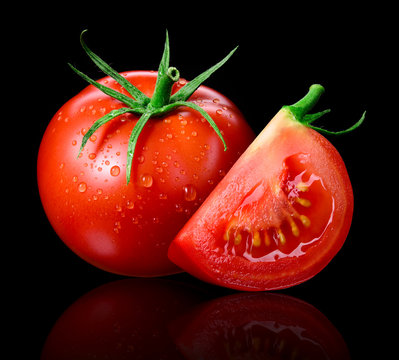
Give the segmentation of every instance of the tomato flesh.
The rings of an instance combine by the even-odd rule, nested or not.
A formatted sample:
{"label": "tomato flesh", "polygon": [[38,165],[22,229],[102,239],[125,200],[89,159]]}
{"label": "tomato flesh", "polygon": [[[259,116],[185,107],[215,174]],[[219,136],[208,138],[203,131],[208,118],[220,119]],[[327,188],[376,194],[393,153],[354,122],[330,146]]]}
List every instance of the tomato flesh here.
{"label": "tomato flesh", "polygon": [[263,290],[284,288],[303,282],[318,273],[331,260],[341,247],[349,231],[353,209],[353,196],[350,181],[342,159],[335,148],[321,135],[298,122],[283,109],[275,117],[249,147],[176,237],[169,248],[169,257],[186,271],[206,281],[241,290]]}
{"label": "tomato flesh", "polygon": [[[229,218],[223,238],[223,243],[219,240],[219,245],[225,253],[244,257],[251,261],[271,261],[288,256],[298,256],[303,252],[302,247],[317,240],[329,223],[332,211],[332,201],[322,183],[322,179],[315,174],[310,174],[306,167],[306,155],[301,154],[292,156],[285,160],[282,174],[285,179],[274,183],[262,181],[256,185],[243,199],[241,203]],[[316,213],[317,217],[312,216]]]}

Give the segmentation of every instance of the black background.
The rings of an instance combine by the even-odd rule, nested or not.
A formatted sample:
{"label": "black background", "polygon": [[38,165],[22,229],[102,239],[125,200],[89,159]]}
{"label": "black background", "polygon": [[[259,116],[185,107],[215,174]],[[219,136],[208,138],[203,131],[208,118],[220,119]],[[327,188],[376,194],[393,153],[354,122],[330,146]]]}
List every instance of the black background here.
{"label": "black background", "polygon": [[[383,121],[375,103],[376,97],[384,89],[383,80],[391,76],[392,29],[388,19],[389,9],[342,8],[326,5],[311,8],[282,6],[278,8],[248,6],[235,8],[214,4],[115,4],[82,10],[80,3],[51,7],[38,5],[25,7],[23,17],[14,15],[14,30],[9,29],[7,41],[11,40],[5,58],[11,62],[5,76],[12,75],[10,98],[15,102],[10,110],[14,143],[13,154],[21,147],[20,161],[12,164],[22,190],[16,192],[12,185],[16,182],[5,176],[12,198],[8,207],[11,220],[4,226],[13,227],[13,234],[3,236],[13,249],[3,255],[10,263],[6,268],[6,280],[12,290],[6,296],[13,306],[10,311],[16,329],[10,332],[11,338],[21,345],[18,351],[29,350],[31,359],[38,358],[47,335],[57,319],[67,307],[84,294],[100,285],[122,278],[90,266],[69,250],[56,235],[49,224],[41,206],[36,183],[36,157],[42,135],[51,118],[64,103],[87,85],[67,67],[68,61],[93,78],[103,77],[80,47],[79,36],[82,29],[89,29],[86,38],[89,47],[119,71],[140,69],[156,70],[162,54],[166,28],[169,33],[172,65],[177,67],[184,78],[190,79],[216,63],[238,44],[240,48],[229,61],[205,83],[229,97],[241,110],[257,134],[283,105],[293,103],[303,96],[311,84],[320,83],[327,89],[316,109],[332,108],[332,112],[319,122],[331,130],[340,130],[353,124],[367,109],[367,118],[362,127],[350,134],[329,139],[341,154],[347,166],[354,190],[355,206],[353,225],[344,247],[324,271],[306,283],[280,292],[305,300],[326,315],[343,336],[354,359],[386,350],[392,344],[382,343],[380,337],[386,330],[386,310],[390,310],[384,299],[393,298],[386,277],[391,273],[380,244],[388,240],[382,232],[387,225],[378,220],[385,210],[380,198],[391,184],[378,177],[381,161],[378,124]],[[213,298],[234,292],[202,283],[186,274],[169,277],[203,287]]]}

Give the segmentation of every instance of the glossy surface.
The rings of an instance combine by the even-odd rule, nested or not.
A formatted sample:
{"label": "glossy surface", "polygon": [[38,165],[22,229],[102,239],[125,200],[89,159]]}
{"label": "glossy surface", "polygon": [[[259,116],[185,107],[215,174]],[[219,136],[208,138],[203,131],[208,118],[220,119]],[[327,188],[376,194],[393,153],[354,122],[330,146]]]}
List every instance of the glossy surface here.
{"label": "glossy surface", "polygon": [[299,299],[282,294],[260,293],[239,293],[216,297],[211,288],[189,285],[186,281],[166,279],[125,279],[108,283],[88,292],[72,303],[58,318],[47,335],[41,354],[41,360],[85,359],[212,359],[216,360],[229,359],[273,359],[346,360],[350,359],[348,348],[342,336],[329,319],[313,306]]}
{"label": "glossy surface", "polygon": [[285,110],[281,110],[259,135],[180,232],[169,248],[169,256],[174,262],[193,275],[212,283],[241,290],[266,290],[290,287],[311,278],[325,267],[343,245],[350,227],[353,210],[353,197],[351,185],[344,163],[337,151],[323,136],[294,120]]}
{"label": "glossy surface", "polygon": [[261,293],[239,293],[232,295],[226,296],[201,304],[179,318],[174,325],[176,343],[186,359],[272,359],[345,360],[349,360],[350,356],[345,342],[341,335],[325,316],[311,305],[298,299],[283,294]]}
{"label": "glossy surface", "polygon": [[[125,275],[150,276],[169,274],[182,271],[167,258],[167,248],[173,238],[253,139],[254,134],[235,105],[221,94],[203,85],[189,99],[207,111],[220,128],[228,147],[228,151],[223,151],[223,144],[210,126],[198,112],[183,106],[162,117],[150,119],[139,137],[132,167],[131,182],[126,186],[126,156],[128,139],[138,118],[132,114],[126,114],[116,118],[100,128],[93,134],[78,158],[79,147],[83,136],[96,120],[111,110],[123,107],[120,102],[104,94],[93,86],[89,86],[65,104],[56,114],[48,126],[40,146],[37,168],[39,190],[43,206],[53,228],[66,245],[86,261],[104,270]],[[148,96],[153,93],[157,73],[141,71],[122,74]],[[116,82],[109,78],[103,78],[100,83],[120,91],[125,92]],[[174,87],[175,92],[186,83],[182,78]]]}

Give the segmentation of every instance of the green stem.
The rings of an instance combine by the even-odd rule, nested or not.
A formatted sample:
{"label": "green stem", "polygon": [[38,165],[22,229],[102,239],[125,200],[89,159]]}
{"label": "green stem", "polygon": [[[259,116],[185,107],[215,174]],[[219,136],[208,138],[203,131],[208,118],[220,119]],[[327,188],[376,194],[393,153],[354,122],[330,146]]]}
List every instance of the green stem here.
{"label": "green stem", "polygon": [[345,134],[351,132],[359,127],[364,121],[366,112],[364,112],[360,119],[353,125],[347,129],[339,131],[332,131],[328,130],[312,125],[313,122],[321,117],[331,111],[328,109],[320,112],[309,114],[309,111],[315,106],[318,101],[320,97],[324,92],[324,87],[318,84],[313,84],[309,89],[308,93],[300,100],[294,104],[287,106],[283,106],[283,108],[292,114],[292,115],[298,122],[323,134],[330,135],[340,135]]}
{"label": "green stem", "polygon": [[298,121],[304,122],[305,118],[305,115],[307,115],[311,109],[315,106],[318,101],[320,97],[324,92],[324,87],[318,84],[314,84],[310,86],[308,93],[304,97],[294,104],[289,106],[285,106],[285,108],[289,109]]}
{"label": "green stem", "polygon": [[232,55],[236,49],[232,51],[223,59],[218,63],[201,74],[188,83],[172,96],[171,94],[174,83],[178,81],[180,77],[179,71],[174,67],[169,66],[170,55],[168,33],[166,33],[166,37],[164,50],[158,70],[158,74],[153,95],[151,99],[142,92],[90,50],[83,40],[83,31],[81,37],[81,45],[94,63],[106,74],[118,82],[132,97],[128,96],[119,91],[107,87],[89,77],[76,69],[70,64],[71,69],[92,85],[96,87],[105,94],[122,102],[128,107],[119,109],[113,110],[96,121],[83,138],[79,152],[79,155],[91,135],[101,126],[122,114],[130,112],[141,115],[134,128],[131,134],[128,145],[126,170],[127,182],[129,184],[133,157],[138,137],[148,120],[152,117],[164,114],[179,106],[187,106],[199,112],[209,123],[223,142],[224,150],[227,150],[227,146],[219,129],[211,117],[204,110],[194,103],[186,101],[202,83],[205,80],[225,63]]}
{"label": "green stem", "polygon": [[174,67],[169,67],[165,74],[159,74],[153,96],[149,104],[149,109],[154,109],[159,108],[169,103],[172,87],[174,83],[178,81],[180,77],[179,71]]}

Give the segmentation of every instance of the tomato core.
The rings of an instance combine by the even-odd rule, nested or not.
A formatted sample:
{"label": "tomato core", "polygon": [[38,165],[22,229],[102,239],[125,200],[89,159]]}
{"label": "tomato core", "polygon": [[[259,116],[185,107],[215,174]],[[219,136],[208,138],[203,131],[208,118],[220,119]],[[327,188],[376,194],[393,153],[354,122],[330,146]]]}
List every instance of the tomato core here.
{"label": "tomato core", "polygon": [[334,208],[334,200],[326,189],[320,176],[310,170],[310,155],[301,153],[287,157],[282,164],[279,176],[258,182],[245,197],[229,218],[223,236],[219,238],[217,246],[221,252],[227,255],[241,256],[251,261],[272,262],[284,257],[301,256],[320,239],[322,235],[331,222]]}

